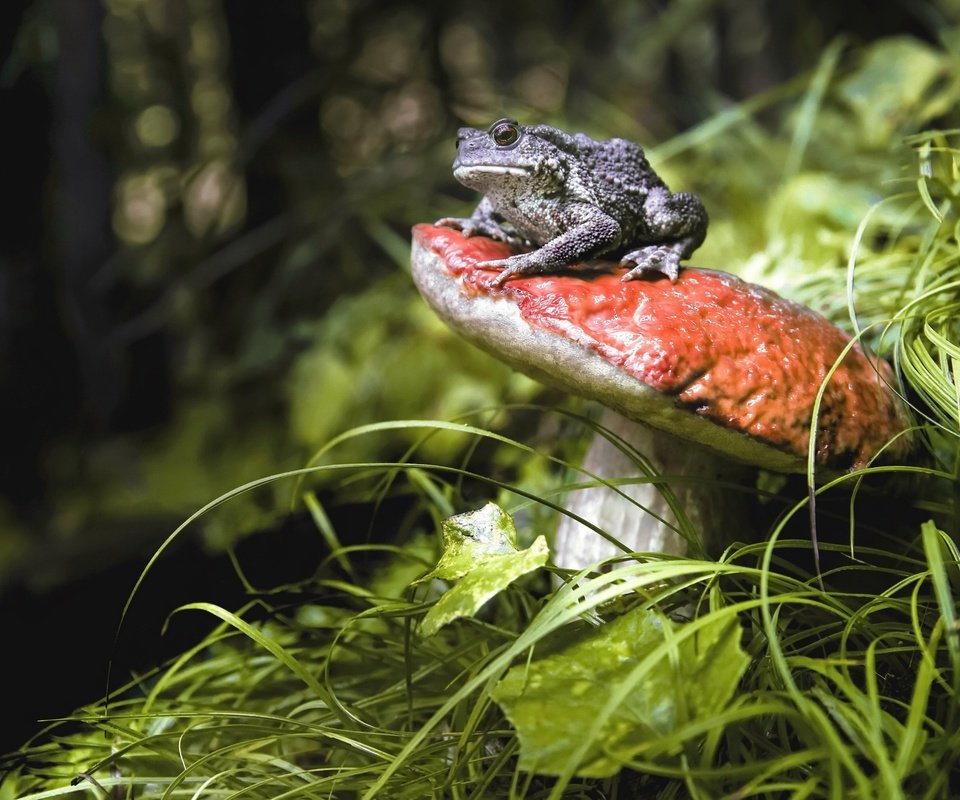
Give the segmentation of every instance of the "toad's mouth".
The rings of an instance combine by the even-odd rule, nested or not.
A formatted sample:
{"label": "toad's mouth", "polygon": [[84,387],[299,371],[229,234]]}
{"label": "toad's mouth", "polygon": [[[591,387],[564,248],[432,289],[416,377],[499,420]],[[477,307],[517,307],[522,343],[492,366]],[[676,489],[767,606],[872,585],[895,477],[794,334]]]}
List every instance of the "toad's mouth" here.
{"label": "toad's mouth", "polygon": [[529,175],[532,170],[528,168],[516,166],[509,166],[494,164],[464,164],[460,163],[454,167],[454,177],[459,178],[474,175],[484,175],[524,177]]}

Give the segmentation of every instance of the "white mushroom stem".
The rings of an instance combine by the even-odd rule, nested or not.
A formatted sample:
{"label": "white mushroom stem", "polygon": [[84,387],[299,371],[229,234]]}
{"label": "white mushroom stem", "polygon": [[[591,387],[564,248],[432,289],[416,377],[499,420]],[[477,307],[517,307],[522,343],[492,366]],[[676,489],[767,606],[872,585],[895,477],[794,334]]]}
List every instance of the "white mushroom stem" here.
{"label": "white mushroom stem", "polygon": [[[618,443],[598,432],[592,440],[582,466],[586,472],[616,482],[618,491],[605,485],[571,491],[565,505],[568,511],[607,532],[631,552],[697,556],[714,552],[718,546],[744,537],[742,498],[729,484],[742,481],[750,469],[733,463],[703,448],[677,439],[672,435],[632,421],[606,408],[598,422]],[[556,565],[570,569],[581,569],[609,557],[622,555],[626,552],[571,516],[562,515],[556,535],[553,554]],[[670,500],[686,520],[678,520]],[[624,478],[640,477],[640,481],[621,483]],[[697,538],[687,542],[681,530]],[[646,463],[642,465],[630,450],[635,451]]]}

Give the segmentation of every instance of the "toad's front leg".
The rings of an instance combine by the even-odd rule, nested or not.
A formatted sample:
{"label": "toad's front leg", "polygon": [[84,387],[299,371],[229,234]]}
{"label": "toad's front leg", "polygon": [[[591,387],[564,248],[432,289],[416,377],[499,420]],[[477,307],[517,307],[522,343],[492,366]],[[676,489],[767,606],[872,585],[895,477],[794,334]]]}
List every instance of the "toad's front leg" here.
{"label": "toad's front leg", "polygon": [[509,228],[505,227],[488,198],[484,197],[469,218],[445,217],[436,221],[435,225],[460,229],[466,237],[479,235],[488,237],[498,241],[502,241],[516,248],[524,246],[528,242]]}
{"label": "toad's front leg", "polygon": [[582,263],[619,246],[622,229],[614,219],[606,215],[594,215],[588,220],[568,229],[536,250],[502,259],[491,260],[478,263],[477,267],[503,269],[494,282],[499,285],[513,276],[546,273],[576,265],[591,268],[590,264]]}

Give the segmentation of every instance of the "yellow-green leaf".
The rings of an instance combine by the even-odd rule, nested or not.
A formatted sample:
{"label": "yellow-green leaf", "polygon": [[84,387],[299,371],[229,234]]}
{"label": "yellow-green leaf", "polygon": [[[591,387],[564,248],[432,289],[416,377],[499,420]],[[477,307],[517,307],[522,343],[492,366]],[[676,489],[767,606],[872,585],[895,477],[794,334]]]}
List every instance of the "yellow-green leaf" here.
{"label": "yellow-green leaf", "polygon": [[636,609],[598,628],[595,632],[541,659],[511,668],[494,690],[493,696],[517,731],[520,744],[520,769],[555,775],[566,772],[573,763],[579,776],[603,777],[615,774],[632,756],[652,742],[665,739],[693,720],[713,719],[730,700],[750,659],[740,648],[741,629],[734,615],[721,615],[685,625],[677,625],[654,611]]}
{"label": "yellow-green leaf", "polygon": [[485,603],[519,577],[544,565],[550,555],[544,536],[538,537],[528,549],[518,550],[516,529],[509,515],[492,502],[480,509],[451,517],[442,523],[444,551],[435,569],[420,579],[418,583],[435,578],[460,581],[444,593],[423,619],[420,628],[421,635],[429,636],[451,621],[475,614]]}

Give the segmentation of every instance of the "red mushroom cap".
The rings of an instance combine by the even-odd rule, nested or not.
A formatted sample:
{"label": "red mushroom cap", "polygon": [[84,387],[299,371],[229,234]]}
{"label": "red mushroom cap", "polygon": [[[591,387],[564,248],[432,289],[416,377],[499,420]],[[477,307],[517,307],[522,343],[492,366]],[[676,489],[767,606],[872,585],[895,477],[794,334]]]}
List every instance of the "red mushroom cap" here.
{"label": "red mushroom cap", "polygon": [[[515,278],[499,287],[494,283],[499,271],[474,268],[476,262],[507,257],[512,251],[507,245],[482,237],[468,237],[450,228],[419,224],[413,230],[413,277],[423,297],[450,326],[477,345],[533,377],[597,401],[632,419],[696,442],[738,461],[788,473],[805,469],[815,399],[824,378],[851,339],[814,311],[726,273],[685,268],[676,282],[662,279],[621,282],[617,273],[585,272]],[[868,358],[858,344],[847,353],[827,384],[817,423],[816,464],[831,471],[861,468],[909,424],[900,399],[892,389],[892,372],[885,361]],[[907,456],[913,441],[908,433],[894,440],[883,453],[887,461]]]}

